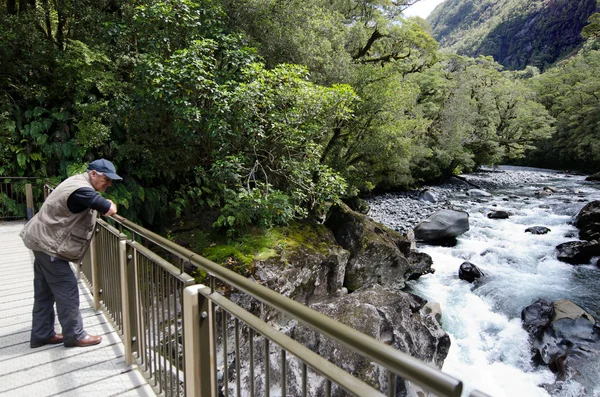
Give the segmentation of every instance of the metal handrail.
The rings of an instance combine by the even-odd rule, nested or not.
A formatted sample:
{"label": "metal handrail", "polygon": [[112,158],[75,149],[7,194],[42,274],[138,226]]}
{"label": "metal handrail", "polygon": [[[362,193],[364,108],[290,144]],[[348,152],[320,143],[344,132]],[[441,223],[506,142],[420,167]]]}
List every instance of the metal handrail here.
{"label": "metal handrail", "polygon": [[239,290],[284,313],[296,319],[309,327],[350,348],[378,363],[400,376],[417,384],[425,389],[440,395],[457,397],[461,395],[463,386],[462,382],[444,373],[438,369],[356,330],[306,306],[252,281],[156,234],[118,215],[112,215],[113,219],[122,225],[158,245],[165,248]]}
{"label": "metal handrail", "polygon": [[0,176],[0,219],[20,219],[22,218],[31,219],[35,213],[34,202],[34,194],[32,182],[42,180],[41,178],[29,177],[14,177]]}
{"label": "metal handrail", "polygon": [[[149,378],[154,380],[153,387],[158,394],[191,396],[217,395],[216,354],[216,306],[222,308],[222,344],[224,355],[224,388],[227,397],[227,312],[235,319],[236,371],[238,396],[240,392],[239,370],[238,319],[248,328],[250,346],[255,331],[264,337],[265,345],[266,396],[269,388],[269,340],[282,347],[282,393],[285,393],[285,369],[286,351],[303,362],[303,381],[305,386],[307,365],[327,379],[326,394],[331,395],[331,380],[356,396],[383,396],[380,392],[275,329],[215,291],[213,282],[216,278],[337,342],[388,369],[388,396],[394,396],[396,375],[415,383],[424,389],[441,396],[460,396],[463,388],[462,382],[444,373],[438,369],[293,300],[252,281],[118,215],[109,218],[116,223],[117,229],[102,220],[98,221],[97,233],[102,229],[117,239],[112,238],[113,248],[103,247],[111,251],[109,262],[119,261],[117,267],[111,266],[107,273],[98,270],[107,265],[99,261],[98,247],[93,242],[84,265],[87,281],[93,289],[95,308],[104,310],[116,325],[125,346],[125,360],[127,365],[137,362]],[[182,294],[166,304],[183,305],[183,358],[173,358],[173,347],[156,345],[156,334],[164,331],[165,324],[158,324],[162,320],[172,321],[165,309],[164,298],[162,302],[162,312],[149,297],[152,292],[142,285],[145,271],[151,278],[172,277],[180,287],[166,286],[167,295],[174,293]],[[211,275],[211,288],[199,285],[189,286],[194,280],[184,272],[183,263],[191,264]],[[181,259],[178,268],[136,241],[140,237]],[[139,258],[146,258],[157,270],[138,263]],[[469,397],[487,397],[484,393],[474,390]],[[210,319],[210,329],[203,325],[205,317]],[[46,185],[45,196],[53,189]],[[253,394],[253,382],[250,378],[251,397]],[[165,288],[157,284],[159,289],[164,294]],[[123,227],[129,231],[127,235],[122,232]],[[250,372],[254,364],[250,357]],[[200,305],[207,311],[199,312]],[[183,385],[185,394],[179,388]]]}

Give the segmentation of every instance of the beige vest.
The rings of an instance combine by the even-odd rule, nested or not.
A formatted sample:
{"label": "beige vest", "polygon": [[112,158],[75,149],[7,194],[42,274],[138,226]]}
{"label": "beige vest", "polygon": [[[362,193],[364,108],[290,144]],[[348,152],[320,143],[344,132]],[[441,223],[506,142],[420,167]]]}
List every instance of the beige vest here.
{"label": "beige vest", "polygon": [[20,235],[26,247],[32,250],[44,252],[49,255],[75,262],[79,262],[86,252],[92,237],[96,219],[96,211],[88,209],[76,214],[70,211],[67,206],[67,201],[70,195],[76,190],[83,187],[93,187],[89,176],[86,172],[71,177],[62,182],[48,197],[37,214],[26,224]]}

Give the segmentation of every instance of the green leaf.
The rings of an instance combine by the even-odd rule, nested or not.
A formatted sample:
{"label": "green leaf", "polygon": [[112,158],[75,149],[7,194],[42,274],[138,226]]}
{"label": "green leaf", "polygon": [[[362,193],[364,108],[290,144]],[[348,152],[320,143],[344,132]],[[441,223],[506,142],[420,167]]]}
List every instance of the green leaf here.
{"label": "green leaf", "polygon": [[19,165],[21,168],[25,168],[25,167],[27,160],[26,155],[22,152],[21,152],[17,154],[17,161]]}

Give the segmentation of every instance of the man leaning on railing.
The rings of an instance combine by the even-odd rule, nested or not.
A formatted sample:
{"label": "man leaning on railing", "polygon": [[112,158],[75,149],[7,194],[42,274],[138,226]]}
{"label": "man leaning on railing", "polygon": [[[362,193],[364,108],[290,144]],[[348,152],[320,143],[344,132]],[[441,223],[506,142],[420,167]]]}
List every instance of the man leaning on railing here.
{"label": "man leaning on railing", "polygon": [[[30,341],[31,348],[36,348],[48,344],[64,343],[64,347],[82,347],[95,345],[101,343],[102,337],[87,334],[83,327],[83,322],[79,307],[79,294],[77,280],[68,262],[79,263],[84,255],[92,238],[96,220],[96,211],[108,216],[118,213],[115,203],[100,196],[97,192],[104,192],[113,182],[122,180],[111,161],[99,159],[88,164],[87,172],[75,175],[62,182],[48,197],[37,214],[26,224],[20,235],[26,247],[34,252],[34,303],[32,315],[32,329]],[[54,329],[54,302],[62,329],[62,334],[57,334]]]}

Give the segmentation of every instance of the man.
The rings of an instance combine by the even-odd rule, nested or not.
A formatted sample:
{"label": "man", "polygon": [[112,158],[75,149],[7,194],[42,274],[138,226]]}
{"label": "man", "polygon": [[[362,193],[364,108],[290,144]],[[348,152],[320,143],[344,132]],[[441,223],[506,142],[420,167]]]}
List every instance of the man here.
{"label": "man", "polygon": [[[90,335],[83,329],[83,322],[79,308],[79,292],[76,278],[68,262],[79,263],[84,255],[92,238],[96,221],[96,211],[108,216],[118,213],[116,205],[98,194],[105,191],[113,182],[122,180],[111,161],[99,159],[89,163],[86,172],[71,177],[62,182],[48,197],[37,214],[26,224],[20,235],[26,247],[32,250],[35,257],[34,264],[34,303],[32,315],[32,329],[30,341],[31,349],[50,344],[64,343],[64,347],[82,347],[95,345],[101,343],[102,337]],[[62,334],[57,334],[54,330],[54,302],[62,329]]]}

